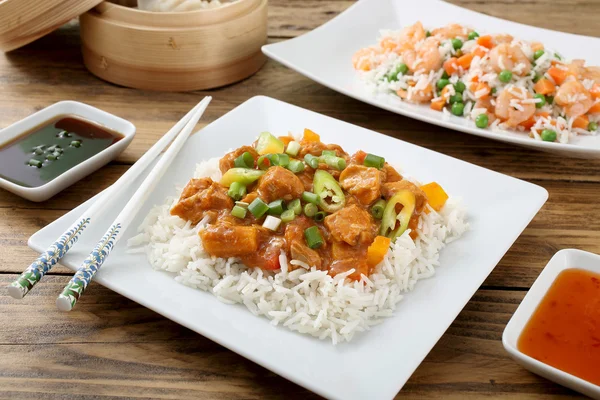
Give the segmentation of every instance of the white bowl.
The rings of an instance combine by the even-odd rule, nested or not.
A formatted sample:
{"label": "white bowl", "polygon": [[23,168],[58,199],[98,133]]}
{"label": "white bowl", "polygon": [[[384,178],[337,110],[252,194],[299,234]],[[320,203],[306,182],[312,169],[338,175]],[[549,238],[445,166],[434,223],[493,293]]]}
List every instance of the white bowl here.
{"label": "white bowl", "polygon": [[57,177],[41,186],[33,187],[28,187],[17,184],[0,177],[0,187],[26,199],[37,202],[45,201],[59,192],[108,163],[119,155],[129,144],[134,137],[136,128],[131,122],[86,104],[74,101],[61,101],[39,111],[19,121],[0,131],[0,147],[10,141],[24,133],[57,116],[67,114],[79,116],[98,123],[124,136],[121,140],[90,158],[71,168]]}
{"label": "white bowl", "polygon": [[596,385],[537,360],[519,351],[517,347],[518,338],[532,315],[560,272],[566,269],[575,268],[591,271],[600,274],[600,256],[592,253],[573,249],[565,249],[556,253],[548,263],[523,300],[507,325],[503,333],[503,345],[513,359],[527,369],[545,378],[596,399],[600,399],[600,386]]}

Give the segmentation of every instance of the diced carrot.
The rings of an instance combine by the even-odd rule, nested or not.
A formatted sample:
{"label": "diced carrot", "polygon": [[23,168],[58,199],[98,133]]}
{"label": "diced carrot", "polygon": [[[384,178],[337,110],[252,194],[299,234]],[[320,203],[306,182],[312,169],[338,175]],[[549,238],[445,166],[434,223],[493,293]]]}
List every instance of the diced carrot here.
{"label": "diced carrot", "polygon": [[521,126],[528,130],[532,128],[535,125],[536,121],[535,117],[533,116],[531,116],[531,117],[524,121],[519,124]]}
{"label": "diced carrot", "polygon": [[479,82],[479,77],[476,75],[472,77],[471,81],[475,83]]}
{"label": "diced carrot", "polygon": [[398,89],[396,92],[396,93],[400,98],[405,99],[408,97],[408,92],[406,90],[402,89]]}
{"label": "diced carrot", "polygon": [[589,122],[589,118],[585,115],[581,115],[576,118],[573,122],[572,127],[575,128],[583,129],[587,129]]}
{"label": "diced carrot", "polygon": [[444,62],[443,67],[446,72],[448,75],[452,75],[457,72],[458,72],[458,67],[457,58],[453,57]]}
{"label": "diced carrot", "polygon": [[482,99],[482,100],[486,99],[489,95],[491,91],[491,88],[484,82],[479,82],[476,87],[474,91],[472,90],[474,94],[478,93],[483,90],[486,89],[486,90],[485,94],[481,95],[479,95],[478,99]]}
{"label": "diced carrot", "polygon": [[588,111],[588,114],[593,114],[600,113],[600,102],[596,102]]}
{"label": "diced carrot", "polygon": [[389,249],[391,243],[391,239],[387,237],[383,236],[377,236],[373,242],[368,248],[367,253],[367,265],[372,268],[379,264],[383,260]]}
{"label": "diced carrot", "polygon": [[288,135],[289,136],[281,136],[277,138],[282,141],[286,147],[291,141],[295,140],[294,139],[293,137]]}
{"label": "diced carrot", "polygon": [[567,76],[567,71],[561,69],[556,67],[552,67],[548,69],[547,73],[550,75],[557,85],[561,85],[563,83]]}
{"label": "diced carrot", "polygon": [[591,94],[593,98],[600,98],[600,84],[595,83],[590,90],[590,94]]}
{"label": "diced carrot", "polygon": [[421,186],[421,190],[423,190],[427,197],[429,205],[436,211],[440,211],[443,207],[448,199],[448,195],[443,189],[437,182],[432,182],[425,185]]}
{"label": "diced carrot", "polygon": [[482,58],[487,54],[487,52],[483,46],[479,46],[475,48],[472,53],[473,55]]}
{"label": "diced carrot", "polygon": [[320,142],[320,136],[311,130],[307,128],[305,128],[304,131],[303,140],[309,142]]}
{"label": "diced carrot", "polygon": [[440,95],[446,102],[448,101],[450,96],[449,93],[449,92],[451,85],[448,85],[444,87],[441,92]]}
{"label": "diced carrot", "polygon": [[442,110],[446,103],[446,100],[442,98],[442,99],[434,101],[431,101],[430,108],[437,111],[442,111]]}
{"label": "diced carrot", "polygon": [[465,71],[469,69],[472,61],[474,57],[472,53],[470,53],[462,56],[457,59],[457,61],[458,65],[462,67]]}
{"label": "diced carrot", "polygon": [[477,40],[477,44],[484,47],[491,49],[495,46],[494,45],[492,36],[488,35],[483,35],[485,36],[480,36]]}
{"label": "diced carrot", "polygon": [[541,78],[536,84],[535,82],[534,88],[535,92],[539,94],[546,95],[555,91],[556,87],[551,83],[549,79],[543,78]]}

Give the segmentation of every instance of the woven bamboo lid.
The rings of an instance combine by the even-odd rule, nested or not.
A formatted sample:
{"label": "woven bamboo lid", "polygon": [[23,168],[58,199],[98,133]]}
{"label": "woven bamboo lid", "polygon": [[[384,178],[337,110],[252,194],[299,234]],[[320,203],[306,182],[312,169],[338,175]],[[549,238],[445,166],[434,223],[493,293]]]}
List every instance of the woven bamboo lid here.
{"label": "woven bamboo lid", "polygon": [[13,50],[25,45],[55,30],[70,20],[86,12],[102,2],[102,0],[0,0],[0,50],[5,52]]}

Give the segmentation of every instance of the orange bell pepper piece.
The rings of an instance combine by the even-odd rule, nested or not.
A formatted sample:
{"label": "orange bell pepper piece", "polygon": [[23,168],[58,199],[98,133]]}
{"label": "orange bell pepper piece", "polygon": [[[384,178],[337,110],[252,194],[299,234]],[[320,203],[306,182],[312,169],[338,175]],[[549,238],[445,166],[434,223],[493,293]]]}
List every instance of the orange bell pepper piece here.
{"label": "orange bell pepper piece", "polygon": [[600,102],[596,102],[588,111],[588,114],[593,114],[600,113]]}
{"label": "orange bell pepper piece", "polygon": [[446,100],[442,98],[442,99],[434,101],[432,99],[430,106],[431,109],[438,111],[442,111],[442,110],[446,103]]}
{"label": "orange bell pepper piece", "polygon": [[367,253],[367,265],[372,268],[379,264],[383,260],[389,249],[391,243],[391,239],[387,237],[383,236],[377,236],[373,242],[368,248]]}
{"label": "orange bell pepper piece", "polygon": [[320,142],[320,136],[311,130],[307,128],[305,128],[304,131],[303,140],[309,142]]}
{"label": "orange bell pepper piece", "polygon": [[421,186],[421,190],[425,192],[429,204],[434,210],[439,211],[442,209],[449,197],[447,194],[439,184],[435,182],[431,182],[431,183]]}

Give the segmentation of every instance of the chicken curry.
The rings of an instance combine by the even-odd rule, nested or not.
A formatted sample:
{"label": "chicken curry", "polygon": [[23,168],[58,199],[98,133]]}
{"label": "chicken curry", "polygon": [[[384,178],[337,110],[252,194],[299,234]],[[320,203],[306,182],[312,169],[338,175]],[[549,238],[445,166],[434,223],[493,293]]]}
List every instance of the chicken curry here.
{"label": "chicken curry", "polygon": [[296,141],[291,137],[276,137],[264,131],[252,146],[243,146],[225,155],[218,163],[223,176],[218,183],[209,178],[192,179],[184,189],[179,200],[171,209],[171,213],[195,224],[203,220],[209,222],[199,233],[205,251],[212,256],[227,258],[232,257],[240,259],[246,266],[275,271],[280,268],[280,255],[283,250],[291,262],[288,269],[313,267],[328,271],[332,276],[355,269],[349,278],[360,279],[361,274],[368,276],[387,254],[390,244],[409,228],[414,239],[420,216],[428,211],[427,204],[439,211],[448,197],[440,186],[434,183],[420,187],[405,179],[381,157],[360,151],[350,156],[338,145],[321,143],[319,135],[307,129],[301,141]]}

